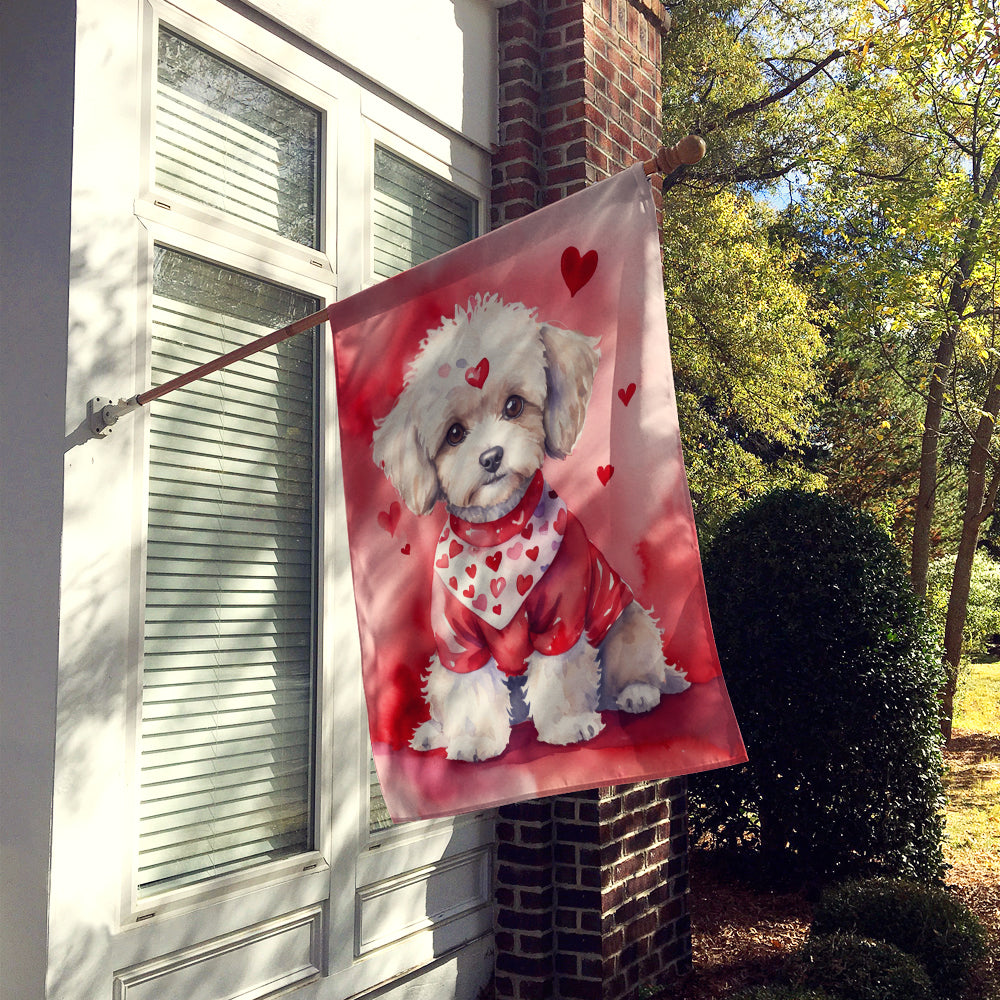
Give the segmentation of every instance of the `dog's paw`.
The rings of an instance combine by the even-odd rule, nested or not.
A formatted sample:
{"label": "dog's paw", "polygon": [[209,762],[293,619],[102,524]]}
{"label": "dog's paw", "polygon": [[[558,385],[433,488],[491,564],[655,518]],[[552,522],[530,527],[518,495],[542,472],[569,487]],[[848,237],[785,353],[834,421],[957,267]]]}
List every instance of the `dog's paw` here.
{"label": "dog's paw", "polygon": [[659,684],[660,691],[666,694],[676,694],[684,691],[691,686],[691,682],[687,678],[686,671],[679,669],[676,665],[670,664],[665,664],[665,669],[663,678]]}
{"label": "dog's paw", "polygon": [[620,710],[635,714],[645,713],[656,707],[660,703],[661,692],[658,688],[648,684],[638,682],[627,685],[619,694],[616,700],[617,705]]}
{"label": "dog's paw", "polygon": [[509,737],[509,731],[503,738],[488,736],[481,734],[457,736],[449,740],[447,744],[447,759],[471,762],[481,762],[495,757],[501,754],[506,748]]}
{"label": "dog's paw", "polygon": [[598,712],[585,712],[585,713],[561,716],[540,727],[536,721],[539,741],[555,745],[564,745],[589,740],[598,735],[604,729],[604,722]]}
{"label": "dog's paw", "polygon": [[419,726],[414,732],[409,745],[413,750],[424,751],[445,747],[446,743],[442,727],[437,721],[430,719]]}

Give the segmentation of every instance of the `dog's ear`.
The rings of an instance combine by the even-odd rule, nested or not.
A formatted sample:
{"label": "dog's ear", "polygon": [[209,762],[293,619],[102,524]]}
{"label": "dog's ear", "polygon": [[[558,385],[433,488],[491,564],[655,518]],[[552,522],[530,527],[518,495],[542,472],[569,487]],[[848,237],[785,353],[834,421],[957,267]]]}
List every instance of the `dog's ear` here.
{"label": "dog's ear", "polygon": [[542,324],[540,334],[544,345],[546,362],[547,397],[544,415],[547,454],[560,459],[569,455],[582,431],[599,359],[599,352],[592,339],[576,332],[561,329]]}
{"label": "dog's ear", "polygon": [[393,409],[385,418],[377,422],[372,445],[373,461],[381,468],[408,508],[419,516],[429,514],[440,495],[436,470],[418,436],[405,389]]}

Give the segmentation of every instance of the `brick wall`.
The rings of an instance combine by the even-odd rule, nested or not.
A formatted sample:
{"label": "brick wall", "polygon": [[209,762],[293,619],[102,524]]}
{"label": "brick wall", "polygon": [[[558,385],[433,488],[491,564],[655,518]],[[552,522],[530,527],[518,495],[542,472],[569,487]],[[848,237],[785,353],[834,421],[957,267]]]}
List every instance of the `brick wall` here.
{"label": "brick wall", "polygon": [[[685,778],[598,789],[503,807],[498,818],[495,899],[496,997],[514,1000],[616,1000],[632,995],[639,986],[686,972],[691,962],[690,927],[687,908],[687,818]],[[653,155],[659,144],[659,68],[662,34],[669,19],[660,0],[515,0],[499,9],[499,135],[493,162],[492,222],[495,228]]]}
{"label": "brick wall", "polygon": [[662,33],[669,20],[661,0],[517,0],[499,9],[499,135],[493,162],[493,223],[496,227],[653,155],[660,141],[659,107],[660,99],[659,70]]}

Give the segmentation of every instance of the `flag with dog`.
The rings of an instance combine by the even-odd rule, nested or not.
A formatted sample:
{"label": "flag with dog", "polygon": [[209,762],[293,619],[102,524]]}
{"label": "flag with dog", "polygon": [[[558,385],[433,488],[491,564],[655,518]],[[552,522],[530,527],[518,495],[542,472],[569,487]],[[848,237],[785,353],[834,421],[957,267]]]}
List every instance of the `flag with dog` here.
{"label": "flag with dog", "polygon": [[394,821],[459,813],[537,796],[700,771],[742,762],[746,756],[715,651],[680,446],[670,364],[655,208],[648,181],[639,165],[332,307],[341,451],[350,551],[371,741],[385,800]]}

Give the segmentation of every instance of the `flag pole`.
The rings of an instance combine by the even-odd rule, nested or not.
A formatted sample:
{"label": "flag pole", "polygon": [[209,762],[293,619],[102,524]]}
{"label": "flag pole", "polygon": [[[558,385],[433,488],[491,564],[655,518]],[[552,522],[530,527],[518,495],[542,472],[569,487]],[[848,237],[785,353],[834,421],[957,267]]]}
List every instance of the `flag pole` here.
{"label": "flag pole", "polygon": [[[116,402],[108,398],[94,397],[87,402],[88,424],[94,437],[105,437],[121,416],[190,383],[224,368],[234,363],[317,326],[328,319],[328,308],[324,308],[197,367],[162,384]],[[659,173],[665,176],[683,165],[691,165],[701,161],[707,147],[703,139],[694,135],[689,135],[670,147],[661,146],[654,157],[642,163],[646,176]]]}

